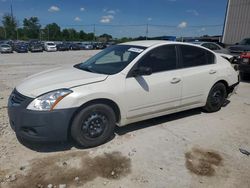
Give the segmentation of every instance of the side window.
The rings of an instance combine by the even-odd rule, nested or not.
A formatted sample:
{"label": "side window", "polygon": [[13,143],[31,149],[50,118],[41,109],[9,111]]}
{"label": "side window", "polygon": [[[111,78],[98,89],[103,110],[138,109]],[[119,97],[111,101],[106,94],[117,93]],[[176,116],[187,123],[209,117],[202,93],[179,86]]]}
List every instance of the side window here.
{"label": "side window", "polygon": [[198,66],[210,64],[214,63],[214,55],[210,52],[201,48],[192,46],[184,45],[180,45],[181,52],[182,56],[182,63],[184,68]]}
{"label": "side window", "polygon": [[176,50],[174,45],[168,45],[164,46],[158,47],[157,48],[152,50],[145,55],[140,62],[139,61],[138,67],[142,66],[144,67],[148,67],[152,68],[152,72],[154,73],[159,72],[176,69]]}
{"label": "side window", "polygon": [[220,50],[220,49],[216,44],[210,43],[210,49],[213,50]]}

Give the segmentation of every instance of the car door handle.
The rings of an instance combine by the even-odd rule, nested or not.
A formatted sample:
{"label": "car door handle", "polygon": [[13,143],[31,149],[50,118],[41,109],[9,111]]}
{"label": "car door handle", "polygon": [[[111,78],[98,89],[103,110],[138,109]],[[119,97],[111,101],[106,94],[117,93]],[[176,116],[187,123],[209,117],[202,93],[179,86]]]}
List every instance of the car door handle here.
{"label": "car door handle", "polygon": [[172,77],[171,83],[174,84],[175,84],[181,81],[181,79],[179,78],[174,77],[173,79]]}
{"label": "car door handle", "polygon": [[214,74],[218,71],[212,69],[212,70],[209,71],[209,74]]}

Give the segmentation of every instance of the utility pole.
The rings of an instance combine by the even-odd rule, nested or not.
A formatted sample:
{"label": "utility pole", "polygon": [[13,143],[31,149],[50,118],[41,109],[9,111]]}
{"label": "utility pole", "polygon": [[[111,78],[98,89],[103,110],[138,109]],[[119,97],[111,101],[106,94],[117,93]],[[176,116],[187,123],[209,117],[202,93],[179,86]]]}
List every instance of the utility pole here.
{"label": "utility pole", "polygon": [[49,25],[48,27],[48,42],[49,40]]}
{"label": "utility pole", "polygon": [[14,0],[11,0],[11,4],[10,7],[11,11],[11,15],[12,21],[14,20],[13,11],[12,5],[13,1]]}
{"label": "utility pole", "polygon": [[39,29],[39,36],[41,42],[42,40],[42,29]]}
{"label": "utility pole", "polygon": [[6,40],[7,39],[7,35],[6,28],[4,27],[5,39]]}
{"label": "utility pole", "polygon": [[18,27],[16,31],[17,33],[17,41],[19,37],[18,32]]}
{"label": "utility pole", "polygon": [[95,31],[96,33],[95,23],[93,26],[93,32],[94,36],[93,37],[93,41],[95,41]]}
{"label": "utility pole", "polygon": [[148,40],[148,34],[149,30],[148,32],[148,26],[149,26],[147,22],[146,29],[146,40]]}

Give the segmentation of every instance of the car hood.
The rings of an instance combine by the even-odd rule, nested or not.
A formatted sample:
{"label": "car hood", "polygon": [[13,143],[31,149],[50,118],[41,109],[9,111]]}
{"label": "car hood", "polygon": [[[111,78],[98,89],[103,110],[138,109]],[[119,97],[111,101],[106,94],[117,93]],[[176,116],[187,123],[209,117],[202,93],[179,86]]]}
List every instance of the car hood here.
{"label": "car hood", "polygon": [[73,67],[68,67],[70,68],[58,68],[45,71],[28,77],[24,80],[16,87],[17,91],[26,96],[33,98],[50,91],[59,89],[64,88],[70,88],[88,84],[104,81],[108,76],[106,75],[93,73],[81,70]]}

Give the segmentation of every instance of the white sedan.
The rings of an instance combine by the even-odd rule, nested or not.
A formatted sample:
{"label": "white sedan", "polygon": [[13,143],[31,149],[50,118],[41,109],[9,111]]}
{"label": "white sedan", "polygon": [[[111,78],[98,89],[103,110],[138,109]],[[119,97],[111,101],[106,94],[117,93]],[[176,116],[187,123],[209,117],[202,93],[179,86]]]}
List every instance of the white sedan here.
{"label": "white sedan", "polygon": [[99,145],[107,141],[114,133],[115,125],[121,126],[131,123],[202,106],[207,112],[215,112],[221,109],[227,97],[236,89],[239,82],[238,72],[234,69],[228,61],[212,51],[204,47],[191,44],[163,41],[135,41],[111,46],[84,62],[68,68],[58,68],[40,73],[27,78],[15,88],[9,99],[8,110],[11,125],[18,136],[31,140],[44,141],[53,141],[66,140],[71,136],[80,146],[91,147]]}
{"label": "white sedan", "polygon": [[57,48],[55,43],[53,42],[46,42],[45,41],[44,46],[45,51],[49,52],[53,51],[57,51]]}

